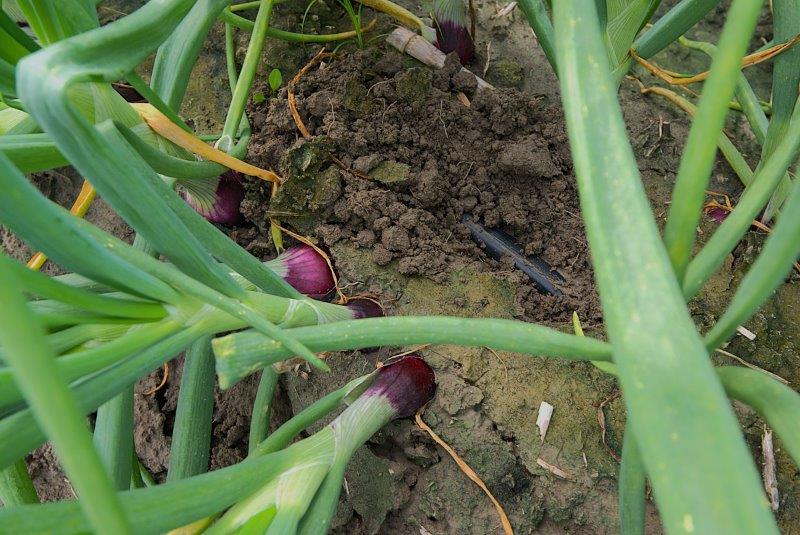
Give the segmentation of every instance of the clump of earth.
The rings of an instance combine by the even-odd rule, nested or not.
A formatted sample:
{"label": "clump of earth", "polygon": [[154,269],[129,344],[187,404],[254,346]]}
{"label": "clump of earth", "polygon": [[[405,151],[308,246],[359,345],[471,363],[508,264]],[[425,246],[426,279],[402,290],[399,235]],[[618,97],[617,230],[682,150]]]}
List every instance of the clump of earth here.
{"label": "clump of earth", "polygon": [[[445,284],[454,272],[467,268],[495,272],[518,284],[514,315],[525,319],[561,323],[576,310],[585,322],[599,323],[600,317],[567,142],[560,109],[543,103],[541,98],[511,89],[477,90],[476,79],[451,56],[442,70],[432,70],[391,49],[374,47],[333,60],[303,76],[294,89],[299,115],[313,137],[304,140],[293,121],[284,89],[278,97],[250,107],[254,133],[247,158],[257,165],[278,170],[286,181],[275,199],[263,184],[253,184],[242,210],[264,235],[271,216],[316,239],[336,251],[346,247],[366,251],[375,266],[390,266],[401,275],[424,277]],[[551,265],[564,277],[563,296],[542,295],[509,261],[492,262],[472,240],[462,220],[465,216],[513,235],[526,254],[535,255]],[[362,289],[390,299],[382,287],[365,284]]]}

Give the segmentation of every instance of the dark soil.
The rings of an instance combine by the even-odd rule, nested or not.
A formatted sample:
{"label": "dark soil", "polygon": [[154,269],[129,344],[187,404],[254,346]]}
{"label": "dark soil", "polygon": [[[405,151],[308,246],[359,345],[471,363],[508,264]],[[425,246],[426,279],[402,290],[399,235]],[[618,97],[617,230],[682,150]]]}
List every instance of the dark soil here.
{"label": "dark soil", "polygon": [[[254,132],[248,157],[254,164],[279,170],[287,181],[278,197],[270,202],[268,188],[255,182],[243,207],[246,216],[265,232],[271,214],[330,246],[344,242],[370,252],[372,261],[379,266],[390,264],[402,275],[422,275],[442,284],[455,272],[467,266],[498,273],[518,283],[516,316],[531,320],[562,323],[575,311],[589,324],[600,321],[600,309],[594,292],[589,255],[579,215],[580,211],[561,110],[538,97],[511,89],[475,92],[475,78],[462,72],[454,55],[439,72],[420,65],[392,50],[377,47],[351,54],[310,72],[296,86],[297,105],[306,127],[315,136],[311,142],[301,139],[289,111],[285,93],[251,109]],[[510,263],[491,261],[473,242],[461,219],[466,215],[512,234],[527,253],[541,257],[565,277],[562,298],[541,294]],[[468,108],[457,99],[456,91],[463,91],[472,102]],[[326,158],[328,150],[342,162],[344,170]],[[376,287],[362,290],[380,292]]]}
{"label": "dark soil", "polygon": [[[143,465],[159,480],[164,480],[169,466],[169,449],[177,404],[183,361],[181,357],[172,362],[169,381],[165,388],[148,395],[161,381],[162,371],[152,374],[137,385],[135,399],[135,436],[136,450]],[[212,420],[212,446],[210,468],[215,469],[231,465],[243,460],[247,456],[249,423],[260,374],[254,374],[227,391],[216,391]],[[289,417],[285,396],[279,387],[273,414],[273,429]]]}

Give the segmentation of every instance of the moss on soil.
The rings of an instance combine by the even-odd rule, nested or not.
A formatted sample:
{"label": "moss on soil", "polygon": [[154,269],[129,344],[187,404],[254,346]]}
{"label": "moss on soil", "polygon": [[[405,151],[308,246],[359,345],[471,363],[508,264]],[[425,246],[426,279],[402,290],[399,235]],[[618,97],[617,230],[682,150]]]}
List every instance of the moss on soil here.
{"label": "moss on soil", "polygon": [[522,65],[518,62],[509,58],[502,58],[491,64],[488,73],[489,78],[492,82],[501,87],[508,87],[519,88],[523,85],[524,79],[524,71]]}

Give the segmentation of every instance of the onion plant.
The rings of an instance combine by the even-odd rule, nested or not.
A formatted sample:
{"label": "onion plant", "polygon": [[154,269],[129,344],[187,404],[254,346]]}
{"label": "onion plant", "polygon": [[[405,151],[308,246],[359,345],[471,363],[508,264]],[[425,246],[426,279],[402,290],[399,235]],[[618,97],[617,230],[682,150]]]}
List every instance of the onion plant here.
{"label": "onion plant", "polygon": [[[636,0],[631,2],[595,1],[602,42],[598,50],[605,50],[615,81],[619,83],[635,63],[634,57],[640,60],[650,59],[678,39],[719,4],[720,0],[682,0],[653,22],[653,17],[660,4],[660,0]],[[769,120],[747,79],[741,74],[735,87],[736,104],[744,113],[762,148],[762,157],[757,168],[765,166],[787,133],[797,96],[797,87],[800,82],[800,49],[795,46],[798,33],[796,22],[800,17],[800,7],[791,0],[770,1],[774,22],[773,40],[755,52],[762,52],[779,44],[789,47],[774,58],[771,116]],[[551,66],[557,72],[556,38],[552,18],[552,8],[550,0],[522,0],[518,4],[526,16]],[[728,71],[735,70],[748,43],[748,23],[764,2],[755,2],[749,6],[749,15],[745,15],[744,5],[729,14],[744,17],[732,28],[727,41],[719,47],[732,47],[743,52],[729,55]],[[778,179],[779,187],[769,187],[770,200],[765,208],[761,202],[749,211],[755,217],[760,214],[765,223],[769,222],[784,204],[791,188],[790,175],[786,171]],[[738,151],[721,138],[719,147],[744,184],[748,185],[751,172]],[[705,136],[715,130],[724,110],[720,105],[715,113],[708,107],[702,108],[697,123],[707,125],[708,130],[695,128],[696,136]],[[697,162],[692,161],[695,143],[686,145],[689,154],[682,169],[687,173],[692,169],[700,173]],[[711,84],[709,92],[717,102],[723,103],[722,95],[730,91]],[[713,56],[717,47],[710,43],[688,44]],[[697,150],[715,150],[700,143]],[[683,220],[685,225],[692,224],[689,218]]]}
{"label": "onion plant", "polygon": [[[181,527],[179,532],[236,533],[325,533],[335,511],[344,478],[344,470],[354,451],[389,420],[411,416],[431,399],[435,389],[433,371],[421,358],[411,355],[387,365],[368,375],[355,379],[340,389],[321,398],[291,419],[253,449],[247,459],[236,465],[207,474],[150,488],[120,493],[119,498],[123,508],[130,516],[132,529],[137,533],[158,533]],[[22,532],[63,533],[85,532],[91,527],[75,502],[17,507],[5,512],[5,520]],[[324,428],[307,438],[289,445],[301,431],[325,416],[343,403],[349,406]],[[170,514],[159,514],[165,501],[170,502]]]}
{"label": "onion plant", "polygon": [[464,0],[436,0],[432,5],[432,15],[436,29],[437,36],[436,45],[441,51],[447,53],[456,52],[462,64],[467,64],[474,58],[474,36],[470,32],[468,9]]}
{"label": "onion plant", "polygon": [[[773,122],[766,128],[764,156],[740,202],[703,249],[694,254],[695,229],[723,121],[740,75],[739,66],[761,5],[754,0],[734,0],[700,103],[678,177],[665,236],[662,240],[644,193],[615,94],[632,42],[639,56],[649,57],[681,35],[717,2],[684,0],[648,30],[640,32],[658,2],[602,2],[562,0],[550,8],[539,0],[520,1],[559,77],[584,217],[603,308],[607,342],[521,321],[440,317],[376,317],[366,302],[349,307],[313,300],[327,291],[318,264],[306,275],[292,261],[306,256],[293,250],[273,263],[261,264],[180,197],[215,193],[229,165],[200,159],[152,130],[135,108],[113,91],[111,83],[126,79],[179,131],[198,139],[179,115],[193,65],[214,21],[225,22],[231,101],[223,131],[208,136],[227,156],[242,157],[250,135],[245,107],[267,36],[310,42],[342,37],[290,35],[271,26],[272,0],[259,1],[254,22],[237,16],[227,0],[151,0],[136,12],[100,27],[93,0],[19,0],[0,11],[0,186],[0,222],[68,273],[50,278],[0,254],[0,500],[0,532],[137,532],[325,532],[337,501],[344,467],[353,450],[389,419],[411,415],[433,394],[429,368],[416,358],[404,359],[319,400],[267,437],[266,429],[278,362],[299,356],[323,372],[328,367],[316,353],[390,345],[433,343],[483,346],[537,356],[590,361],[619,377],[628,413],[620,481],[620,524],[626,534],[643,532],[645,477],[649,478],[667,532],[772,533],[777,529],[728,399],[751,405],[775,431],[796,463],[800,463],[800,395],[764,373],[742,368],[714,367],[709,357],[780,285],[800,252],[800,184],[790,182],[773,231],[718,322],[704,335],[693,324],[685,303],[717,269],[779,187],[800,146],[800,114],[792,68],[776,69]],[[138,489],[142,474],[132,458],[132,384],[184,350],[186,354],[166,483]],[[207,474],[215,371],[221,388],[263,369],[250,435],[250,455],[239,464]],[[70,164],[138,234],[133,245],[127,244],[45,198],[23,174]],[[79,499],[55,504],[36,504],[23,457],[46,440],[51,440]],[[331,425],[307,439],[288,445],[311,422],[358,397]],[[421,19],[385,0],[364,1],[417,28]],[[253,33],[240,71],[232,47],[235,28]],[[135,71],[155,51],[155,61],[148,85]],[[774,1],[777,29],[779,16],[791,15],[790,2]],[[83,417],[97,409],[92,438]],[[18,28],[19,17],[29,23],[34,39]]]}

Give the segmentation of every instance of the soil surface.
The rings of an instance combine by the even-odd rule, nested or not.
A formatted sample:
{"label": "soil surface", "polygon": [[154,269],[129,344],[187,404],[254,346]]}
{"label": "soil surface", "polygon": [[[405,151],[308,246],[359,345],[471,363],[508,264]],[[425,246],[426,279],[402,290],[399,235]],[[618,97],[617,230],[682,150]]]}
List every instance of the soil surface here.
{"label": "soil surface", "polygon": [[[256,182],[242,207],[253,226],[231,230],[231,236],[262,260],[274,255],[266,219],[271,215],[328,246],[347,294],[369,293],[381,300],[390,314],[441,314],[524,319],[569,330],[572,311],[577,311],[589,334],[603,335],[558,96],[558,84],[520,11],[498,17],[501,4],[478,0],[478,56],[472,68],[499,88],[476,95],[472,79],[457,72],[453,63],[437,73],[374,42],[363,52],[345,44],[336,59],[310,71],[296,86],[298,109],[314,140],[303,140],[289,114],[285,87],[272,97],[265,84],[270,69],[279,68],[287,81],[317,50],[269,40],[255,88],[268,98],[248,108],[254,131],[249,160],[290,178],[275,200]],[[617,533],[615,452],[620,452],[626,411],[613,380],[591,366],[453,346],[418,348],[436,371],[439,388],[423,419],[474,467],[507,511],[517,533]],[[492,503],[410,419],[389,424],[358,451],[350,465],[334,526],[337,533],[483,534],[500,532]],[[641,95],[635,82],[624,81],[619,97],[653,211],[663,221],[690,120],[666,102]],[[785,378],[794,389],[800,387],[800,329],[800,286],[794,277],[746,326],[758,335],[754,341],[737,336],[726,349]],[[167,386],[150,395],[164,373],[158,369],[136,386],[136,451],[143,465],[158,481],[165,479],[182,364],[180,357],[171,363]],[[273,428],[313,401],[406,348],[383,348],[372,352],[351,352],[330,356],[331,374],[316,374],[302,367],[282,377],[276,397]],[[226,80],[222,29],[214,28],[196,68],[182,114],[199,132],[219,132],[230,96]],[[507,261],[492,261],[471,239],[461,221],[464,214],[510,233],[525,251],[550,263],[565,279],[562,298],[542,294]],[[247,431],[259,374],[215,396],[211,469],[239,462],[247,453]],[[763,236],[752,232],[691,305],[695,320],[704,330],[720,315],[763,242]],[[778,518],[784,533],[795,533],[800,521],[800,473],[776,441],[780,498]],[[69,499],[74,496],[48,445],[29,456],[29,468],[43,500]],[[41,189],[59,203],[69,205],[81,182],[70,170],[63,170],[34,177]],[[348,28],[340,8],[319,1],[305,19],[305,31],[330,32]],[[685,73],[707,69],[708,58],[674,45],[656,58],[664,67]],[[727,132],[753,166],[759,149],[742,115],[731,114]],[[132,232],[99,199],[87,218],[128,241]],[[745,406],[735,406],[757,463],[764,423]],[[742,190],[733,172],[720,157],[713,172],[712,189],[737,197]],[[306,5],[286,3],[275,9],[277,26],[299,32]],[[723,1],[690,36],[715,41],[729,3]],[[101,16],[110,20],[141,4],[141,0],[111,0],[101,4]],[[542,440],[534,423],[542,400],[556,407],[547,436]],[[768,97],[769,67],[761,65],[746,72],[761,98]],[[3,248],[23,260],[31,251],[3,230]],[[649,504],[647,533],[661,533],[655,506]],[[766,14],[753,43],[769,37],[769,18]],[[701,242],[718,224],[703,218]],[[381,17],[376,34],[391,30],[391,22]],[[247,40],[239,33],[237,57],[241,61]],[[455,96],[460,90],[471,101],[468,108]],[[423,10],[413,2],[400,2],[418,13]],[[647,83],[654,82],[636,68],[634,72]],[[330,153],[343,165],[331,164]],[[663,2],[662,12],[675,2]],[[48,273],[60,271],[48,263]]]}
{"label": "soil surface", "polygon": [[[378,266],[392,265],[401,275],[419,275],[444,284],[454,272],[470,266],[479,271],[491,271],[517,284],[515,316],[537,321],[564,323],[575,310],[590,325],[600,320],[600,308],[594,292],[591,270],[561,111],[537,97],[510,88],[476,92],[476,77],[462,71],[456,56],[451,54],[443,70],[431,70],[391,49],[377,46],[347,55],[307,74],[296,86],[296,100],[301,115],[314,140],[300,140],[287,103],[286,90],[263,105],[252,105],[253,136],[248,157],[259,166],[278,169],[286,181],[275,199],[270,199],[268,188],[255,182],[242,211],[265,235],[271,215],[328,245],[347,244],[368,251]],[[483,222],[486,227],[500,228],[516,238],[523,250],[546,261],[566,279],[561,298],[542,294],[509,262],[492,262],[471,239],[463,217]],[[455,95],[460,91],[472,102],[467,107]],[[386,299],[380,288],[362,288]],[[341,164],[331,163],[331,153]]]}

